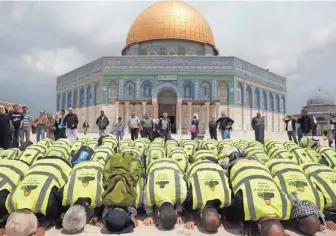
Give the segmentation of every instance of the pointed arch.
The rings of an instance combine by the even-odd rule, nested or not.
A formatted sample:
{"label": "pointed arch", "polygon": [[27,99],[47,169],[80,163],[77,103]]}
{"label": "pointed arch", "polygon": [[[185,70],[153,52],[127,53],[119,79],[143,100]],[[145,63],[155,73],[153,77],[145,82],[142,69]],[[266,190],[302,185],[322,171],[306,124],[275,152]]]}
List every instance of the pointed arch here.
{"label": "pointed arch", "polygon": [[72,107],[72,93],[70,90],[67,95],[67,109],[70,107]]}
{"label": "pointed arch", "polygon": [[210,100],[211,98],[211,84],[207,81],[203,81],[200,86],[200,99],[203,100]]}
{"label": "pointed arch", "polygon": [[272,111],[273,113],[274,109],[274,100],[273,93],[271,92],[269,92],[268,103],[268,110]]}
{"label": "pointed arch", "polygon": [[225,81],[219,81],[218,88],[219,86],[219,94],[220,102],[223,104],[229,104],[229,87],[227,82]]}
{"label": "pointed arch", "polygon": [[86,89],[86,105],[87,107],[91,105],[92,103],[92,88],[91,84],[89,84]]}
{"label": "pointed arch", "polygon": [[286,107],[285,98],[282,94],[280,101],[281,101],[281,105],[280,106],[281,108],[281,112],[286,113]]}
{"label": "pointed arch", "polygon": [[276,112],[280,112],[280,101],[279,96],[277,93],[275,96],[275,110]]}
{"label": "pointed arch", "polygon": [[244,98],[243,91],[243,87],[241,83],[239,81],[236,86],[236,102],[237,104],[242,105],[243,103]]}
{"label": "pointed arch", "polygon": [[254,102],[253,102],[255,107],[259,110],[261,109],[260,104],[260,92],[259,88],[255,88],[254,93]]}
{"label": "pointed arch", "polygon": [[78,107],[78,89],[76,88],[73,92],[73,102],[72,106],[74,109]]}
{"label": "pointed arch", "polygon": [[93,105],[97,105],[98,90],[100,83],[99,81],[94,84],[93,99]]}
{"label": "pointed arch", "polygon": [[264,91],[262,92],[261,107],[262,109],[267,110],[267,95],[266,91]]}
{"label": "pointed arch", "polygon": [[188,81],[187,81],[183,83],[183,98],[186,99],[193,99],[194,97],[194,87],[192,82]]}
{"label": "pointed arch", "polygon": [[62,110],[65,110],[66,108],[66,93],[63,93],[62,98]]}
{"label": "pointed arch", "polygon": [[143,98],[148,99],[152,98],[152,83],[149,81],[144,81],[142,85],[142,96]]}
{"label": "pointed arch", "polygon": [[127,99],[135,99],[135,83],[132,81],[127,81],[125,84],[124,88],[125,90],[124,97]]}
{"label": "pointed arch", "polygon": [[112,98],[113,99],[117,98],[118,90],[118,82],[116,81],[110,81],[109,85],[109,89],[108,98]]}
{"label": "pointed arch", "polygon": [[80,96],[79,107],[84,107],[85,105],[84,99],[85,93],[84,87],[81,87],[80,90]]}
{"label": "pointed arch", "polygon": [[57,111],[60,111],[61,109],[61,96],[59,93],[57,96]]}
{"label": "pointed arch", "polygon": [[248,84],[247,87],[245,89],[245,99],[244,103],[246,107],[247,105],[247,107],[252,108],[253,101],[252,100],[252,90],[250,86]]}

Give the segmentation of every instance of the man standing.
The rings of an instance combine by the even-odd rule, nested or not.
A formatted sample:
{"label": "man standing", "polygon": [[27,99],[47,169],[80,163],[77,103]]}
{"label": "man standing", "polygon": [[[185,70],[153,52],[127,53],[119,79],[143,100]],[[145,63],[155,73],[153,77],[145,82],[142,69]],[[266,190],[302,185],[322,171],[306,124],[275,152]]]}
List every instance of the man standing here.
{"label": "man standing", "polygon": [[42,111],[41,110],[40,115],[34,122],[34,126],[36,127],[36,139],[38,143],[40,140],[45,138],[45,134],[48,121],[47,117],[46,116],[44,111]]}
{"label": "man standing", "polygon": [[9,115],[10,115],[10,120],[12,121],[14,129],[13,140],[14,146],[17,147],[19,146],[19,136],[20,130],[22,126],[22,121],[24,118],[23,114],[20,112],[19,111],[19,107],[16,103],[13,108],[13,112],[12,110]]}
{"label": "man standing", "polygon": [[263,144],[264,142],[264,129],[265,131],[264,119],[265,118],[261,117],[261,113],[259,112],[258,111],[256,118],[255,116],[252,120],[252,127],[255,133],[255,140]]}
{"label": "man standing", "polygon": [[56,139],[65,138],[66,138],[66,133],[65,118],[65,110],[61,110],[61,118],[60,116],[58,123],[59,121],[59,134],[57,138],[56,136]]}
{"label": "man standing", "polygon": [[140,124],[140,120],[136,115],[135,117],[135,113],[133,110],[132,115],[133,116],[129,119],[128,124],[129,129],[131,134],[131,138],[133,141],[138,138],[139,128]]}
{"label": "man standing", "polygon": [[171,131],[171,122],[169,118],[168,117],[167,113],[163,113],[163,118],[161,118],[159,122],[160,136],[161,138],[165,139],[165,141],[169,140],[169,135]]}
{"label": "man standing", "polygon": [[0,105],[0,148],[7,149],[8,149],[10,137],[10,123],[9,116],[6,114],[4,106]]}
{"label": "man standing", "polygon": [[209,121],[209,128],[210,138],[213,139],[217,140],[217,130],[218,124],[216,122],[215,117],[212,117],[211,121]]}
{"label": "man standing", "polygon": [[153,121],[154,120],[150,118],[149,113],[145,113],[145,115],[141,120],[141,125],[143,129],[142,133],[142,137],[148,138],[148,139],[152,140],[153,136],[154,125]]}
{"label": "man standing", "polygon": [[298,144],[296,136],[296,123],[295,119],[290,116],[287,116],[287,117],[283,119],[285,123],[285,129],[287,132],[289,140],[292,141],[294,140],[295,143]]}
{"label": "man standing", "polygon": [[225,116],[224,112],[222,115],[222,116],[215,122],[220,124],[220,128],[223,141],[225,139],[230,139],[230,132],[232,128],[232,126],[234,122],[230,117]]}
{"label": "man standing", "polygon": [[32,116],[29,114],[28,110],[29,109],[25,106],[22,107],[23,111],[23,114],[24,118],[22,124],[22,126],[20,130],[20,143],[22,146],[25,137],[26,141],[30,141],[30,137],[31,127]]}
{"label": "man standing", "polygon": [[314,122],[312,117],[308,115],[306,110],[304,109],[302,109],[300,118],[297,119],[297,122],[301,124],[300,125],[302,132],[303,136],[310,136],[312,133],[313,126]]}
{"label": "man standing", "polygon": [[65,118],[66,130],[66,134],[67,138],[71,137],[72,136],[74,140],[77,138],[77,126],[79,121],[77,116],[74,112],[73,114],[73,110],[71,107],[68,109],[68,113]]}
{"label": "man standing", "polygon": [[109,121],[107,117],[105,116],[104,111],[101,111],[101,115],[97,118],[96,123],[99,128],[99,137],[101,137],[104,133],[106,129],[109,124]]}

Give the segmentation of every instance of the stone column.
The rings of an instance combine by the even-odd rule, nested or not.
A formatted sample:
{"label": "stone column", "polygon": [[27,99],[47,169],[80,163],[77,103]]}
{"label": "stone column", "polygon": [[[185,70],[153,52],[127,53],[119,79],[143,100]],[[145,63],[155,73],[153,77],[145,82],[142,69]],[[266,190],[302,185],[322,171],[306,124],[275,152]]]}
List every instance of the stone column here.
{"label": "stone column", "polygon": [[209,131],[208,127],[209,121],[209,116],[210,116],[209,112],[210,106],[209,108],[210,103],[208,102],[205,103],[206,109],[206,118],[205,123],[206,121],[205,126],[205,135],[208,136],[209,136]]}
{"label": "stone column", "polygon": [[128,121],[130,117],[129,116],[129,104],[130,104],[129,102],[125,102],[125,117],[124,119],[125,129],[124,133],[125,131],[125,135],[129,135]]}
{"label": "stone column", "polygon": [[220,103],[218,102],[216,102],[216,108],[215,119],[219,119],[220,116],[221,118],[220,109],[219,111]]}
{"label": "stone column", "polygon": [[158,113],[158,106],[157,101],[153,100],[152,103],[153,108],[153,112],[152,117],[156,119],[158,119],[159,118]]}
{"label": "stone column", "polygon": [[189,119],[188,124],[189,126],[192,119],[192,102],[188,102],[189,114]]}
{"label": "stone column", "polygon": [[146,108],[147,102],[142,102],[142,110],[143,114],[142,114],[143,116],[146,112]]}
{"label": "stone column", "polygon": [[[115,104],[115,123],[117,123],[119,115],[119,103],[120,105],[119,101],[116,101]],[[113,126],[115,124],[112,124],[112,128]]]}
{"label": "stone column", "polygon": [[176,111],[177,117],[176,122],[177,120],[177,134],[180,135],[182,134],[182,101],[177,101],[177,107]]}

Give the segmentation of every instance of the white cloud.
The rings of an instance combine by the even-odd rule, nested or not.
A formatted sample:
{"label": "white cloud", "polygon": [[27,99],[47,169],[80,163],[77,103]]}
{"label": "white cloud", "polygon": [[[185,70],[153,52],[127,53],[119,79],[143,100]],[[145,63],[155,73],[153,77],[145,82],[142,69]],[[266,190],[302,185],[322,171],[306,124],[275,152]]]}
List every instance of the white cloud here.
{"label": "white cloud", "polygon": [[21,55],[21,59],[25,66],[36,72],[50,75],[54,76],[58,76],[67,72],[81,65],[84,61],[84,57],[78,52],[76,48],[63,48],[52,50],[47,50],[39,48],[33,48],[30,54],[25,54]]}

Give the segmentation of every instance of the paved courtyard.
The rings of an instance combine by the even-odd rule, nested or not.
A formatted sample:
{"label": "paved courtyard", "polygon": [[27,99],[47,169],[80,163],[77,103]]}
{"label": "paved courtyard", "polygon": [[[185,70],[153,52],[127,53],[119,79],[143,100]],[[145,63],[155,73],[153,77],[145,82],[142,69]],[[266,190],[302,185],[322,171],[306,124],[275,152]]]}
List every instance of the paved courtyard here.
{"label": "paved courtyard", "polygon": [[[200,229],[196,228],[193,230],[189,230],[185,229],[183,225],[181,226],[177,225],[174,230],[168,231],[161,230],[155,226],[147,227],[143,225],[142,221],[140,221],[140,226],[136,228],[134,232],[128,235],[136,235],[140,236],[144,235],[149,236],[158,236],[158,232],[161,235],[165,235],[188,236],[193,235],[197,236],[207,234],[202,231],[201,227]],[[82,236],[89,236],[108,235],[112,235],[107,232],[106,229],[100,229],[91,225],[87,225],[82,233],[77,234],[75,235]],[[236,228],[229,231],[221,227],[218,232],[212,235],[220,235],[224,236],[235,235],[239,235],[240,229],[238,225]],[[245,139],[249,140],[254,138],[252,131],[244,134],[240,134],[238,135],[233,132],[232,135],[232,139]],[[54,236],[69,235],[62,232],[62,230],[57,230],[54,228],[52,228],[47,231],[46,236]],[[266,134],[266,137],[270,137],[281,141],[285,141],[288,139],[285,133],[281,134],[273,134],[269,133],[271,134]],[[98,133],[90,133],[86,135],[79,133],[78,136],[79,138],[86,137],[93,138],[98,137]],[[336,232],[329,231],[325,231],[317,234],[317,236],[323,236],[321,235],[330,236],[336,236]],[[176,135],[172,135],[172,138],[178,139],[183,138],[189,138],[189,135],[178,136]],[[302,235],[291,231],[291,236]],[[322,140],[322,144],[326,146],[326,142]],[[35,135],[32,135],[33,141],[35,141]],[[125,138],[130,138],[126,136]]]}

